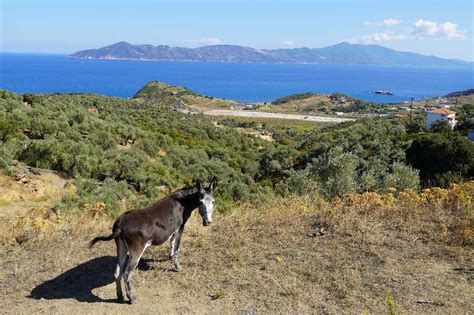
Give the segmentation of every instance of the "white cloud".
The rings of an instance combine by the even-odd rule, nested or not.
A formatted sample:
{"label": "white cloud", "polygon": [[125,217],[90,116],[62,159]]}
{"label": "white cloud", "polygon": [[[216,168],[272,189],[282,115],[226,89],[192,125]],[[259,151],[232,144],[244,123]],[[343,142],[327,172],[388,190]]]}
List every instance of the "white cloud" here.
{"label": "white cloud", "polygon": [[384,26],[388,27],[397,25],[401,23],[402,21],[403,20],[392,18],[387,18],[389,19],[385,19],[382,21],[378,21],[372,22],[370,21],[364,22],[365,27],[366,26],[375,26],[379,27]]}
{"label": "white cloud", "polygon": [[371,44],[394,40],[400,40],[407,39],[407,36],[402,34],[397,34],[390,32],[377,32],[379,33],[375,33],[361,36],[350,39],[349,42],[356,44]]}
{"label": "white cloud", "polygon": [[449,39],[463,39],[465,31],[459,30],[457,24],[451,22],[439,23],[427,20],[419,19],[413,25],[410,31],[411,34],[420,39],[426,38]]}
{"label": "white cloud", "polygon": [[[408,32],[404,33],[396,33],[389,31],[372,33],[372,34],[355,37],[348,41],[352,43],[367,44],[379,43],[383,42],[397,40],[418,40],[427,38],[440,39],[464,39],[466,31],[458,29],[458,24],[450,22],[440,23],[427,20],[419,19],[412,26]],[[376,25],[375,23],[380,26],[382,25],[391,26],[399,24],[402,20],[391,19],[387,19],[382,22],[366,22],[365,25]]]}
{"label": "white cloud", "polygon": [[200,39],[196,39],[186,40],[186,42],[191,43],[203,44],[212,45],[217,45],[221,43],[221,41],[217,38],[202,38]]}
{"label": "white cloud", "polygon": [[284,41],[280,42],[281,45],[288,46],[294,46],[294,42],[290,41],[286,40],[288,41]]}
{"label": "white cloud", "polygon": [[401,23],[401,20],[399,19],[388,18],[390,19],[385,19],[383,22],[384,25],[387,26],[392,26],[397,25]]}

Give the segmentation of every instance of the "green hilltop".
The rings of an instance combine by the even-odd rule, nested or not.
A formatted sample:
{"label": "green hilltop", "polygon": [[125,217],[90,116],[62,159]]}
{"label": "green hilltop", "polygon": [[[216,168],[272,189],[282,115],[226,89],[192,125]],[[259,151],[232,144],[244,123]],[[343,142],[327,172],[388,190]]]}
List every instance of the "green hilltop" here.
{"label": "green hilltop", "polygon": [[239,103],[235,101],[206,96],[196,93],[184,87],[171,85],[156,81],[151,81],[142,87],[133,97],[133,99],[145,102],[166,106],[170,106],[176,109],[183,108],[194,105],[197,106],[212,107],[227,106]]}

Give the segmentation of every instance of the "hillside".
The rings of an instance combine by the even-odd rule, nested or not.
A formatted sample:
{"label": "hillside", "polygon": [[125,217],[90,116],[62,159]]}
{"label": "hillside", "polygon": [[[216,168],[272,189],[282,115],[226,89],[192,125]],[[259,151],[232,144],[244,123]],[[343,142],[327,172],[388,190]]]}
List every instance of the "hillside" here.
{"label": "hillside", "polygon": [[313,93],[309,92],[307,93],[295,94],[276,99],[266,108],[271,111],[277,111],[316,114],[326,114],[333,115],[337,113],[343,113],[347,115],[370,115],[385,114],[397,112],[397,109],[390,105],[370,102],[354,98],[340,93],[326,94]]}
{"label": "hillside", "polygon": [[474,95],[474,89],[466,89],[468,90],[453,92],[446,95],[445,96],[445,97],[450,98],[458,97],[463,96],[470,96]]}
{"label": "hillside", "polygon": [[472,63],[459,60],[441,58],[434,56],[427,56],[414,53],[397,51],[377,45],[368,45],[350,44],[345,42],[322,48],[265,49],[258,49],[235,45],[217,45],[194,48],[174,47],[163,45],[158,46],[146,45],[135,45],[125,42],[120,42],[102,48],[79,51],[69,55],[73,58],[98,59],[143,60],[190,61],[250,62],[265,63],[303,63],[326,64],[353,64],[376,65],[400,65],[446,67],[471,67]]}
{"label": "hillside", "polygon": [[474,106],[474,89],[468,89],[466,90],[453,92],[443,96],[438,96],[433,98],[427,99],[422,100],[414,103],[414,107],[449,107],[461,114],[468,109],[466,114],[473,116],[472,109]]}
{"label": "hillside", "polygon": [[6,176],[0,173],[0,218],[8,218],[12,216],[23,215],[27,215],[32,208],[51,207],[64,196],[72,191],[66,188],[67,184],[67,180],[55,172],[48,170],[26,167],[23,165],[15,162],[11,169],[10,176]]}
{"label": "hillside", "polygon": [[[270,103],[269,102],[250,104],[252,109],[251,112],[257,111],[267,113],[292,114],[298,114],[322,116],[330,116],[336,119],[336,113],[350,116],[359,115],[376,115],[381,114],[396,113],[398,109],[385,104],[375,103],[357,99],[340,93],[326,94],[312,93],[294,94],[279,98]],[[197,111],[213,115],[213,109],[245,109],[246,104],[231,100],[221,99],[203,95],[191,91],[184,87],[175,86],[160,82],[152,81],[143,86],[131,99],[150,104],[156,104],[184,112],[193,111]],[[242,115],[250,113],[250,111],[235,112],[235,116]]]}
{"label": "hillside", "polygon": [[189,90],[184,87],[175,86],[160,82],[152,81],[143,86],[132,98],[139,101],[160,105],[175,109],[191,109],[194,107],[198,107],[201,109],[212,107],[227,107],[239,104],[238,102],[231,100],[221,99],[202,95]]}
{"label": "hillside", "polygon": [[[228,201],[246,198],[268,184],[261,184],[269,180],[275,185],[282,183],[293,174],[293,169],[302,170],[316,157],[322,165],[304,170],[313,173],[312,177],[323,176],[322,171],[329,166],[331,154],[344,156],[350,160],[358,175],[367,177],[367,182],[361,181],[347,188],[350,192],[383,191],[390,186],[392,172],[402,172],[411,179],[399,188],[418,187],[418,174],[407,166],[414,162],[406,158],[412,141],[423,135],[423,116],[415,115],[413,121],[363,119],[334,126],[315,124],[292,128],[276,121],[261,121],[261,128],[256,124],[233,122],[229,119],[207,117],[196,113],[192,115],[173,110],[177,106],[188,108],[212,107],[230,101],[214,99],[193,93],[185,88],[150,81],[130,100],[89,94],[53,94],[49,95],[29,94],[19,95],[5,91],[1,93],[0,103],[2,110],[0,136],[2,143],[0,154],[0,168],[9,169],[15,159],[29,166],[54,170],[79,179],[84,190],[90,184],[83,179],[92,179],[107,183],[107,193],[120,190],[126,196],[130,188],[143,194],[131,203],[139,204],[186,183],[197,177],[210,178],[214,175],[225,178],[222,182],[222,197]],[[377,112],[377,104],[364,103],[340,94],[324,95],[310,93],[282,98],[267,106],[267,110],[283,108],[287,111],[314,111],[321,110],[327,112],[361,110]],[[474,146],[462,134],[455,133],[441,136],[434,134],[423,140],[430,142],[458,140],[455,150],[460,152],[441,152],[465,161],[466,165],[439,165],[429,170],[429,176],[420,179],[427,184],[439,183],[445,186],[458,177],[469,179],[474,175],[474,164],[470,165]],[[271,134],[275,142],[259,141],[260,135]],[[111,208],[120,197],[116,194],[108,201]],[[431,165],[416,165],[422,171]],[[327,192],[332,196],[346,192]],[[471,117],[467,106],[465,117]],[[75,201],[64,206],[74,206]],[[117,188],[114,180],[121,183]]]}
{"label": "hillside", "polygon": [[[285,113],[304,113],[310,115],[342,115],[350,117],[397,117],[401,119],[408,118],[410,113],[409,102],[389,104],[384,104],[366,101],[358,99],[340,93],[326,94],[322,94],[309,92],[307,93],[294,94],[279,98],[268,104],[263,104],[258,110],[265,111]],[[466,130],[474,127],[473,123],[474,89],[469,89],[463,91],[453,92],[446,95],[413,102],[412,115],[419,118],[423,118],[426,110],[437,108],[449,107],[457,112],[458,127],[464,130]]]}
{"label": "hillside", "polygon": [[[410,190],[398,196],[370,194],[355,195],[345,201],[330,203],[307,201],[295,197],[271,199],[259,207],[249,204],[236,208],[230,214],[219,216],[209,228],[203,228],[197,216],[193,216],[186,228],[182,243],[181,272],[172,272],[172,264],[168,259],[168,244],[160,247],[151,247],[146,251],[133,279],[138,301],[133,305],[116,303],[114,282],[115,250],[113,242],[100,244],[91,251],[86,246],[88,241],[96,235],[109,233],[112,222],[100,209],[85,210],[81,215],[69,216],[44,209],[34,209],[30,214],[1,227],[0,262],[0,302],[4,312],[15,314],[40,312],[121,314],[159,312],[168,313],[365,313],[466,313],[473,308],[472,247],[459,245],[459,233],[472,233],[472,226],[459,225],[459,214],[472,208],[472,200],[465,197],[474,194],[474,182],[447,190],[433,189],[418,195]],[[5,245],[5,240],[9,241],[16,245]]]}
{"label": "hillside", "polygon": [[[377,313],[392,312],[415,313],[464,313],[472,309],[472,276],[474,233],[474,144],[468,140],[463,131],[426,132],[418,116],[410,120],[362,118],[338,124],[289,125],[276,120],[244,121],[229,118],[219,119],[172,110],[175,102],[214,101],[183,88],[152,82],[130,99],[87,94],[17,94],[0,90],[0,304],[4,313],[150,313],[158,311],[169,313]],[[213,225],[205,229],[196,211],[185,229],[181,253],[182,272],[172,272],[168,245],[148,248],[133,280],[138,299],[135,305],[119,304],[115,298],[113,271],[115,263],[113,242],[100,244],[90,251],[86,246],[92,237],[109,232],[113,220],[122,212],[143,206],[198,179],[208,182],[214,176],[218,177]],[[274,106],[320,97],[314,93],[287,97],[276,101]]]}
{"label": "hillside", "polygon": [[449,103],[452,103],[456,105],[474,105],[474,89],[467,89],[467,90],[449,93],[443,97],[439,97],[442,99],[444,98],[448,100]]}
{"label": "hillside", "polygon": [[[246,103],[240,103],[236,101],[216,98],[203,95],[191,91],[184,87],[175,86],[160,82],[152,81],[143,86],[131,99],[144,103],[158,105],[183,112],[201,112],[207,115],[219,115],[214,113],[218,109],[234,109],[228,112],[228,116],[234,116],[264,113],[269,116],[274,113],[281,114],[292,114],[293,119],[299,119],[298,114],[310,115],[314,115],[322,121],[324,121],[324,116],[328,116],[335,119],[343,119],[335,117],[337,113],[342,112],[348,115],[375,115],[381,113],[387,113],[392,109],[386,105],[368,102],[353,98],[339,93],[335,93],[330,95],[326,94],[307,93],[290,95],[285,97],[280,98],[270,103],[261,103],[251,104],[253,110],[245,110]],[[396,113],[396,109],[391,111]]]}

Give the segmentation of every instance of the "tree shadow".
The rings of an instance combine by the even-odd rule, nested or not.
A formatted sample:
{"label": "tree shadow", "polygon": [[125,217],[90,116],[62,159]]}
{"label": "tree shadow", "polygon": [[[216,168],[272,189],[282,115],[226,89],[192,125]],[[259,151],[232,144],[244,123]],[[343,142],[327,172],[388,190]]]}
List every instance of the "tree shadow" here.
{"label": "tree shadow", "polygon": [[[93,294],[92,290],[115,282],[114,273],[117,260],[116,257],[108,256],[103,256],[92,259],[64,272],[58,276],[39,285],[33,289],[28,297],[35,299],[45,299],[49,300],[56,299],[68,299],[73,298],[80,302],[86,302],[90,303],[97,302],[118,302],[118,299],[103,299]],[[152,269],[148,262],[156,261],[153,259],[141,259],[137,269],[145,271]]]}

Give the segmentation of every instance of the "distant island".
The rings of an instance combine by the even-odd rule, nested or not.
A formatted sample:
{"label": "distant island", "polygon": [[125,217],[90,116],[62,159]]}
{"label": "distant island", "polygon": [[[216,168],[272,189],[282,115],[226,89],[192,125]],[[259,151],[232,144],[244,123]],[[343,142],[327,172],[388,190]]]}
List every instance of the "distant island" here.
{"label": "distant island", "polygon": [[472,67],[474,63],[455,59],[446,59],[434,56],[428,56],[410,52],[401,52],[378,45],[368,45],[352,44],[345,42],[322,48],[261,49],[235,45],[214,45],[195,48],[173,47],[162,45],[157,46],[149,45],[136,45],[125,42],[119,42],[103,48],[78,51],[69,56],[73,58],[92,59],[123,60],[175,61],[202,61],[225,62],[274,63],[338,64],[385,65],[421,66],[438,67]]}

